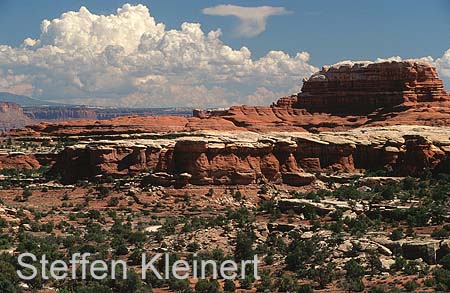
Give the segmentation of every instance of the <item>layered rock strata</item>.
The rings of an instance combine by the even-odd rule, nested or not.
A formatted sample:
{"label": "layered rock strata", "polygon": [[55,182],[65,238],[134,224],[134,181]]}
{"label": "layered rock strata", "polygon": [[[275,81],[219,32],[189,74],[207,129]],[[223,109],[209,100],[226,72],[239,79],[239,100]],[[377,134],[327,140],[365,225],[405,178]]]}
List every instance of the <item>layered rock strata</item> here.
{"label": "layered rock strata", "polygon": [[270,107],[235,106],[226,111],[197,112],[195,116],[204,118],[211,117],[218,117],[231,121],[237,126],[256,131],[274,131],[278,130],[297,131],[301,130],[314,131],[341,130],[369,126],[382,126],[403,124],[418,125],[450,125],[450,94],[446,92],[435,68],[425,62],[411,61],[397,62],[393,61],[380,63],[366,62],[352,63],[346,62],[331,66],[326,66],[319,72],[304,80],[302,91],[295,95],[281,98]]}
{"label": "layered rock strata", "polygon": [[97,115],[94,109],[86,107],[76,107],[60,106],[44,107],[28,107],[23,111],[30,119],[39,120],[59,120],[61,121],[75,119],[97,119]]}
{"label": "layered rock strata", "polygon": [[[448,173],[450,162],[448,158],[450,128],[443,126],[450,125],[450,98],[433,67],[425,63],[410,61],[398,62],[340,64],[330,67],[325,67],[306,81],[300,94],[282,98],[270,107],[235,106],[225,110],[208,112],[195,110],[194,117],[167,116],[155,117],[123,117],[102,121],[85,120],[55,123],[44,123],[12,131],[9,134],[23,140],[32,140],[38,137],[68,138],[81,143],[69,147],[59,154],[53,169],[54,173],[60,173],[66,182],[103,175],[116,176],[148,171],[152,174],[145,179],[152,184],[250,184],[258,182],[284,183],[294,185],[303,185],[311,183],[316,172],[357,173],[364,170],[386,169],[397,175],[418,175],[427,169]],[[441,127],[410,126],[405,125],[421,125]]]}
{"label": "layered rock strata", "polygon": [[145,138],[141,136],[118,136],[107,141],[84,142],[68,147],[60,153],[53,168],[53,172],[60,173],[65,183],[102,175],[118,176],[146,171],[152,174],[145,179],[148,184],[163,185],[175,185],[194,184],[198,185],[225,184],[251,184],[260,182],[283,183],[297,186],[310,184],[315,178],[314,173],[357,173],[367,170],[389,169],[393,174],[406,175],[419,175],[426,169],[450,170],[448,161],[450,150],[450,128],[438,127],[395,126],[395,127],[364,128],[343,132],[324,132],[317,134],[301,132],[281,132],[261,134],[252,132],[232,132],[203,131],[191,133],[180,133],[176,136],[169,134],[147,134]]}
{"label": "layered rock strata", "polygon": [[392,62],[372,63],[356,63],[346,62],[331,66],[326,66],[319,72],[313,75],[305,81],[301,92],[291,107],[305,109],[312,112],[339,113],[343,114],[370,113],[379,108],[392,107],[402,104],[411,104],[448,101],[449,97],[443,86],[435,68],[426,63],[415,61]]}

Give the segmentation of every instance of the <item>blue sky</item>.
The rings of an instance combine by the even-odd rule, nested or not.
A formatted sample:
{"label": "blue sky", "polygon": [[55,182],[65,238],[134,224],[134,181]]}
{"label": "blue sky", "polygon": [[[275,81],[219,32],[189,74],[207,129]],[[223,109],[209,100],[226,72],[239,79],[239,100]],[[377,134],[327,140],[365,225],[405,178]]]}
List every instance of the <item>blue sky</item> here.
{"label": "blue sky", "polygon": [[[293,93],[300,89],[302,78],[326,64],[333,64],[343,60],[369,60],[399,56],[405,59],[431,56],[447,86],[450,84],[450,0],[378,0],[374,1],[346,0],[234,0],[165,0],[143,1],[89,0],[0,0],[0,45],[4,45],[0,55],[0,77],[7,81],[0,85],[0,90],[29,95],[44,99],[87,104],[137,106],[174,106],[186,103],[192,106],[225,106],[242,103],[268,104],[279,96]],[[99,26],[92,16],[118,14],[117,10],[126,3],[132,4],[132,16],[143,23],[165,23],[164,34],[158,29],[152,29],[153,38],[147,40],[147,51],[142,54],[139,34],[131,36],[136,24],[124,18],[117,22],[111,18],[123,35],[105,31],[105,36],[120,39],[94,44],[99,36],[88,28],[80,34],[76,26]],[[271,6],[282,7],[284,12],[264,18],[265,30],[256,36],[240,35],[236,32],[244,26],[235,16],[217,16],[221,4],[251,7]],[[45,36],[40,40],[42,20],[59,18],[66,11],[76,11],[75,17],[50,24]],[[200,23],[204,37],[210,31],[220,29],[222,34],[211,39],[198,39],[198,30],[193,27],[181,29],[182,22]],[[26,38],[34,38],[26,52],[21,51],[20,46]],[[150,11],[151,16],[144,16],[136,4],[144,4]],[[188,91],[191,97],[178,100],[172,97]],[[81,6],[86,6],[90,14],[78,12]],[[204,8],[213,8],[213,13],[204,13]],[[192,50],[182,53],[187,43]],[[201,68],[196,63],[208,60]],[[177,31],[175,35],[170,33],[171,28]],[[179,86],[168,88],[167,84]],[[166,53],[167,46],[173,49]],[[44,45],[52,45],[55,50]]]}

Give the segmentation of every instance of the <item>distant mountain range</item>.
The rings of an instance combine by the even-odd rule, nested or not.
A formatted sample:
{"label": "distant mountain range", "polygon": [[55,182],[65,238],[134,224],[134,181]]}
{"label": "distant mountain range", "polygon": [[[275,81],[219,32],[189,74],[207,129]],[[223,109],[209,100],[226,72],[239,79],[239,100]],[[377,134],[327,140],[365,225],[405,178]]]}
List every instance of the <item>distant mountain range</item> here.
{"label": "distant mountain range", "polygon": [[13,94],[5,92],[0,92],[0,102],[10,102],[15,103],[23,107],[38,106],[63,106],[64,104],[38,100],[27,96]]}

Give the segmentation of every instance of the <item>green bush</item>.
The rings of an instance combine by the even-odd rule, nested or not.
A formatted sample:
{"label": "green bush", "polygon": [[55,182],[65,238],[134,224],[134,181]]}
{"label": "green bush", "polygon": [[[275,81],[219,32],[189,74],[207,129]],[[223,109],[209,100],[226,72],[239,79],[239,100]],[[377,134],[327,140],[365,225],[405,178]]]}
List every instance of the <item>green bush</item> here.
{"label": "green bush", "polygon": [[398,228],[394,230],[393,230],[390,236],[390,239],[394,241],[396,241],[401,239],[405,236],[403,234],[403,230],[402,228]]}
{"label": "green bush", "polygon": [[404,286],[404,287],[407,292],[411,292],[415,291],[418,287],[419,285],[414,281],[408,281]]}

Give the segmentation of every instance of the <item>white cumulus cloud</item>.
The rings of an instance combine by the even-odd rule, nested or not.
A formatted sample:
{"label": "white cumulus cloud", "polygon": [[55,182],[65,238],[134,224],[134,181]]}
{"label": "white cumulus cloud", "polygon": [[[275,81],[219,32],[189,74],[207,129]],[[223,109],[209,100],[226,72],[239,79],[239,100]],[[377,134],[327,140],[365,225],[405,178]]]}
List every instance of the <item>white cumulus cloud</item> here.
{"label": "white cumulus cloud", "polygon": [[227,4],[229,5],[219,5],[203,9],[203,13],[207,15],[220,16],[233,16],[239,18],[239,24],[236,29],[237,35],[247,37],[253,37],[260,34],[266,30],[267,19],[271,16],[290,14],[291,12],[282,7],[263,6],[255,7],[246,7],[233,5]]}
{"label": "white cumulus cloud", "polygon": [[[26,39],[20,47],[0,45],[0,91],[10,89],[21,90],[39,98],[84,104],[147,107],[180,106],[211,107],[258,102],[262,104],[269,104],[280,94],[288,94],[293,85],[300,85],[303,78],[318,70],[309,61],[309,53],[299,52],[294,57],[279,51],[272,51],[261,58],[253,60],[249,49],[245,47],[236,50],[221,42],[221,31],[204,32],[198,23],[183,23],[180,29],[168,30],[163,23],[157,23],[146,6],[126,4],[113,15],[96,15],[84,7],[77,11],[70,11],[53,20],[44,20],[41,25],[41,33],[38,39]],[[271,15],[269,11],[262,15]]]}
{"label": "white cumulus cloud", "polygon": [[450,49],[446,51],[442,57],[435,60],[435,63],[439,71],[443,78],[444,78],[449,82],[448,84],[450,87]]}

